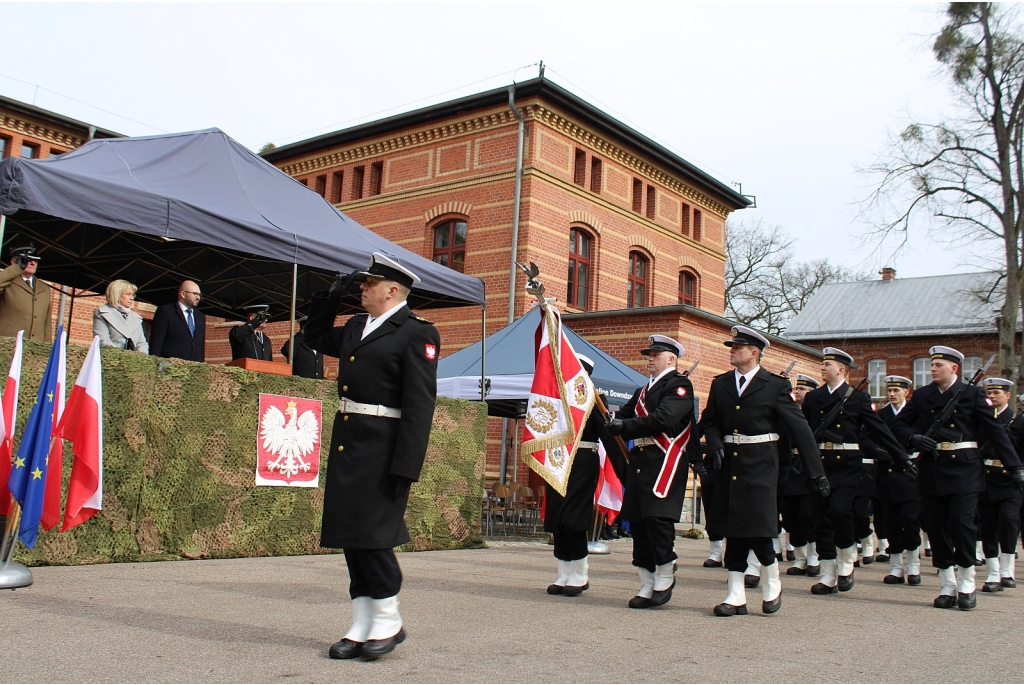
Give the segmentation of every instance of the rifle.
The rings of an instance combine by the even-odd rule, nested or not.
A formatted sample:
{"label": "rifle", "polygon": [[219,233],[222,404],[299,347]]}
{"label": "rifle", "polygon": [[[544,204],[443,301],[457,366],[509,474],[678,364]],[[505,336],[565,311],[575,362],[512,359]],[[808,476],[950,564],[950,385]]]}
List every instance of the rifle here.
{"label": "rifle", "polygon": [[779,374],[781,376],[788,379],[790,374],[794,368],[797,362],[796,360],[793,360],[786,369]]}
{"label": "rifle", "polygon": [[688,370],[682,373],[683,376],[688,378],[696,369],[699,365],[702,359],[697,359],[693,364]]}
{"label": "rifle", "polygon": [[943,430],[943,427],[951,417],[957,407],[960,398],[967,388],[977,384],[995,359],[996,355],[992,355],[983,367],[977,371],[967,383],[951,397],[944,407],[942,411],[936,418],[925,434],[925,436],[938,442],[937,438]]}
{"label": "rifle", "polygon": [[821,441],[823,435],[832,422],[836,420],[846,403],[853,394],[855,390],[864,390],[869,383],[869,379],[865,377],[856,387],[848,386],[848,389],[843,398],[838,404],[836,404],[826,417],[822,421],[814,432],[814,438],[816,443]]}

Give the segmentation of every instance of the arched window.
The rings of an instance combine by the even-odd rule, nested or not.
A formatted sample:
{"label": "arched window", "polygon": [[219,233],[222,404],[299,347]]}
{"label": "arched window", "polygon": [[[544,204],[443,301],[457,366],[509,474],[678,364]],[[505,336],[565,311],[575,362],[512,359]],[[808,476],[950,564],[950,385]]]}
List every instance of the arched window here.
{"label": "arched window", "polygon": [[684,270],[679,272],[678,291],[679,304],[684,304],[692,306],[697,306],[698,302],[698,280],[696,275],[689,271]]}
{"label": "arched window", "polygon": [[919,389],[932,382],[931,371],[931,361],[930,357],[918,357],[913,360],[913,374],[914,390]]}
{"label": "arched window", "polygon": [[580,228],[570,228],[569,259],[567,289],[567,305],[582,309],[587,309],[591,284],[591,258],[593,247],[593,238]]}
{"label": "arched window", "polygon": [[887,364],[886,359],[873,359],[868,361],[867,368],[867,376],[869,380],[869,392],[871,397],[875,399],[885,398],[886,392],[885,380]]}
{"label": "arched window", "polygon": [[452,220],[440,224],[434,227],[433,254],[433,261],[464,274],[466,242],[468,227],[466,221]]}
{"label": "arched window", "polygon": [[629,263],[627,308],[637,308],[645,306],[649,279],[649,260],[642,252],[634,251],[629,253]]}

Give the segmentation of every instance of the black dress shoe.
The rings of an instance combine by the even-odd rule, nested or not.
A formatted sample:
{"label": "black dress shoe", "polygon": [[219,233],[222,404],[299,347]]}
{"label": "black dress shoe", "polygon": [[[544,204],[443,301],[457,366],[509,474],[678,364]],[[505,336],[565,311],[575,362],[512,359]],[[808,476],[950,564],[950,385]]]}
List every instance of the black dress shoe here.
{"label": "black dress shoe", "polygon": [[891,574],[887,574],[883,579],[884,584],[904,584],[907,580],[902,576],[896,576]]}
{"label": "black dress shoe", "polygon": [[329,657],[333,659],[351,659],[358,658],[362,653],[364,643],[354,641],[347,639],[343,639],[333,645],[329,650]]}
{"label": "black dress shoe", "polygon": [[713,611],[714,615],[719,616],[747,615],[747,609],[746,605],[736,606],[724,603],[715,606]]}
{"label": "black dress shoe", "polygon": [[760,580],[760,575],[744,575],[744,582],[745,588],[750,589],[758,587]]}
{"label": "black dress shoe", "polygon": [[976,595],[975,591],[970,593],[958,593],[957,600],[957,607],[961,610],[966,611],[974,609],[977,605]]}
{"label": "black dress shoe", "polygon": [[703,562],[703,568],[719,568],[723,566],[722,561],[713,560],[709,558]]}
{"label": "black dress shoe", "polygon": [[982,587],[982,591],[988,593],[1000,592],[1004,590],[1001,582],[985,582]]}
{"label": "black dress shoe", "polygon": [[956,608],[957,604],[957,597],[946,595],[939,595],[933,602],[933,607],[938,608],[949,609]]}
{"label": "black dress shoe", "polygon": [[926,548],[928,549],[925,549],[925,557],[927,558],[931,558],[932,556],[932,551],[930,548]]}
{"label": "black dress shoe", "polygon": [[838,588],[835,586],[828,586],[822,583],[815,583],[811,588],[811,593],[817,595],[823,595],[834,594],[838,592]]}
{"label": "black dress shoe", "polygon": [[572,597],[581,595],[585,591],[589,588],[589,581],[582,586],[564,586],[561,594],[565,596],[570,596]]}
{"label": "black dress shoe", "polygon": [[859,560],[855,560],[853,565],[855,569],[856,568],[860,568],[861,566],[860,560],[858,559]]}
{"label": "black dress shoe", "polygon": [[882,563],[890,562],[890,556],[887,554],[879,554],[875,557],[875,561]]}
{"label": "black dress shoe", "polygon": [[552,595],[560,595],[564,593],[565,586],[554,584],[552,584],[547,587],[547,594]]}
{"label": "black dress shoe", "polygon": [[628,603],[629,608],[640,609],[645,609],[651,607],[651,599],[639,596],[634,596]]}
{"label": "black dress shoe", "polygon": [[1004,588],[1016,588],[1016,583],[1014,578],[1010,577],[1005,577],[1001,579],[1001,583]]}
{"label": "black dress shoe", "polygon": [[974,566],[977,567],[986,566],[986,560],[984,559],[980,559],[976,558]]}
{"label": "black dress shoe", "polygon": [[817,577],[820,573],[820,565],[808,565],[805,570],[805,575],[811,577]]}
{"label": "black dress shoe", "polygon": [[786,575],[806,575],[806,568],[794,567],[787,568]]}
{"label": "black dress shoe", "polygon": [[770,601],[762,601],[762,614],[773,614],[779,611],[781,607],[781,593],[775,598],[777,599]]}
{"label": "black dress shoe", "polygon": [[873,563],[874,563],[875,559],[873,556],[862,557],[862,561],[864,565],[869,565]]}
{"label": "black dress shoe", "polygon": [[795,561],[795,552],[792,550],[788,550],[786,553],[786,561],[790,562]]}
{"label": "black dress shoe", "polygon": [[917,586],[921,584],[922,580],[920,574],[911,574],[907,576],[907,584],[913,586]]}
{"label": "black dress shoe", "polygon": [[783,562],[784,560],[783,554],[780,552],[775,554],[777,562]]}
{"label": "black dress shoe", "polygon": [[362,651],[362,660],[371,661],[394,651],[397,645],[405,641],[407,635],[402,627],[395,636],[379,640],[368,640],[364,645]]}
{"label": "black dress shoe", "polygon": [[672,592],[676,582],[674,577],[672,583],[666,590],[660,591],[654,590],[650,601],[650,606],[654,607],[661,606],[669,602],[672,596]]}
{"label": "black dress shoe", "polygon": [[851,575],[847,576],[838,576],[837,588],[841,592],[846,592],[850,590],[854,585],[854,577],[852,573]]}

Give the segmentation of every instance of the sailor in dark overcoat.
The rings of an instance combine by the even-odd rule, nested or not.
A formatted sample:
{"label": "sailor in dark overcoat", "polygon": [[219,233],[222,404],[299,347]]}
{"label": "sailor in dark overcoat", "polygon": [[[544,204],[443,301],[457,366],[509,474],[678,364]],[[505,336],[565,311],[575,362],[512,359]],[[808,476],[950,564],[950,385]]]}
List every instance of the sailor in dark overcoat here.
{"label": "sailor in dark overcoat", "polygon": [[[816,538],[821,567],[821,579],[811,587],[811,593],[823,595],[850,590],[854,583],[853,575],[857,554],[853,504],[865,477],[865,466],[873,466],[874,458],[862,454],[859,443],[863,430],[898,463],[907,464],[908,456],[900,443],[877,414],[869,394],[846,383],[850,368],[856,368],[850,355],[836,348],[826,347],[823,352],[822,373],[824,384],[806,396],[802,409],[809,423],[821,440],[818,444],[825,473],[828,478],[831,490],[829,500],[819,501],[816,513]],[[838,405],[843,408],[827,427],[823,425]]]}
{"label": "sailor in dark overcoat", "polygon": [[688,477],[688,460],[695,451],[687,451],[691,439],[695,439],[694,393],[690,380],[675,367],[685,351],[682,345],[667,336],[653,335],[648,338],[648,346],[640,352],[648,358],[649,382],[637,390],[606,428],[610,435],[634,441],[629,455],[621,516],[629,522],[633,545],[633,565],[638,571],[642,588],[629,602],[630,608],[646,608],[663,605],[670,600],[675,583],[675,524],[680,521]]}
{"label": "sailor in dark overcoat", "polygon": [[[814,547],[814,517],[816,492],[813,484],[805,474],[798,450],[793,448],[789,473],[782,484],[782,505],[781,510],[782,524],[794,549],[795,563],[786,571],[787,575],[803,575],[816,576],[819,572],[817,551]],[[821,385],[814,377],[803,374],[797,374],[793,392],[797,405],[801,407],[807,393]]]}
{"label": "sailor in dark overcoat", "polygon": [[269,305],[251,305],[244,307],[247,318],[246,322],[231,329],[229,333],[229,341],[232,353],[232,360],[246,358],[267,361],[272,361],[273,355],[272,344],[265,332],[265,325],[268,318]]}
{"label": "sailor in dark overcoat", "polygon": [[745,326],[734,326],[731,340],[724,341],[730,348],[730,362],[734,370],[713,378],[702,420],[702,427],[709,451],[719,471],[714,506],[716,513],[709,521],[726,539],[725,564],[729,573],[729,592],[725,601],[714,608],[715,615],[728,616],[747,613],[744,579],[748,555],[752,550],[761,565],[760,575],[763,598],[762,612],[774,613],[781,607],[781,583],[772,540],[778,533],[779,516],[777,491],[781,460],[788,461],[789,453],[780,455],[778,445],[780,426],[784,427],[803,462],[805,473],[814,483],[819,494],[828,495],[828,483],[823,474],[819,455],[810,430],[793,397],[791,383],[787,378],[771,374],[760,366],[761,354],[771,344],[763,335]]}
{"label": "sailor in dark overcoat", "polygon": [[[578,596],[589,587],[588,562],[588,532],[594,524],[595,497],[600,475],[600,461],[597,442],[602,439],[607,451],[618,451],[618,447],[604,429],[605,420],[595,408],[590,414],[584,427],[572,464],[564,497],[552,488],[547,489],[544,502],[544,530],[553,536],[554,547],[553,551],[558,567],[558,578],[546,589],[549,595]],[[594,362],[583,354],[577,354],[579,361],[589,375],[593,372]]]}
{"label": "sailor in dark overcoat", "polygon": [[[404,519],[411,483],[418,480],[426,452],[435,407],[437,362],[440,354],[440,337],[434,325],[411,312],[405,300],[418,277],[395,260],[375,252],[369,268],[345,279],[341,275],[327,296],[314,296],[305,335],[309,345],[339,359],[338,389],[341,404],[333,428],[325,487],[321,547],[343,548],[350,578],[350,593],[353,603],[353,625],[345,637],[330,649],[331,658],[376,658],[393,650],[406,637],[397,603],[402,576],[393,548],[411,540]],[[362,307],[368,312],[351,317],[342,328],[333,326],[341,297],[357,279],[365,279],[360,286]]]}
{"label": "sailor in dark overcoat", "polygon": [[[982,588],[982,592],[998,592],[1004,590],[1004,579],[1009,579],[1014,587],[1014,562],[1017,540],[1020,533],[1020,512],[1022,496],[1015,486],[1002,462],[994,455],[986,442],[981,448],[986,474],[986,490],[979,495],[980,536],[987,568],[987,576]],[[1012,381],[1003,378],[989,377],[981,382],[988,396],[994,403],[998,419],[1008,431],[1012,439],[1016,435],[1012,425],[1018,422],[1008,404],[1014,385]],[[1019,447],[1015,444],[1019,456]]]}
{"label": "sailor in dark overcoat", "polygon": [[[920,585],[921,526],[920,519],[921,498],[917,480],[916,468],[908,470],[895,463],[887,452],[882,454],[879,447],[870,436],[863,436],[861,440],[862,454],[875,458],[875,497],[877,502],[876,517],[881,511],[887,522],[888,535],[887,540],[890,571],[882,580],[887,584],[897,584]],[[900,413],[906,406],[908,392],[913,387],[910,378],[889,374],[885,379],[888,404],[878,409],[877,414],[891,430],[896,424]]]}
{"label": "sailor in dark overcoat", "polygon": [[286,340],[280,351],[286,359],[291,359],[293,376],[315,379],[322,379],[324,375],[323,355],[317,350],[307,345],[305,337],[305,323],[309,317],[303,317],[298,320],[301,329],[293,335],[296,347],[293,360],[290,356],[290,340]]}
{"label": "sailor in dark overcoat", "polygon": [[[985,465],[977,443],[987,441],[991,446],[993,457],[1001,462],[1018,490],[1024,487],[1024,469],[1003,426],[996,417],[993,403],[977,385],[968,386],[959,376],[964,354],[945,346],[930,347],[932,383],[916,390],[899,415],[893,429],[898,439],[921,453],[917,460],[924,526],[932,543],[932,564],[939,570],[940,594],[932,604],[938,608],[974,609],[977,605],[975,591],[976,517],[979,494],[986,490]],[[935,439],[927,434],[935,420],[954,396],[962,390],[952,416],[935,434]]]}

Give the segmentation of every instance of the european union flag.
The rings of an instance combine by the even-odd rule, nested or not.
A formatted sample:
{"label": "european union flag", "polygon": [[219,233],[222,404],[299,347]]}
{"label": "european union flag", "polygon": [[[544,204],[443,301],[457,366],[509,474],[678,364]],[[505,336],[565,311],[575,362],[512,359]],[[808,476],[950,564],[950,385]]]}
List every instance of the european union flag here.
{"label": "european union flag", "polygon": [[22,515],[18,536],[30,549],[35,545],[44,501],[48,457],[57,402],[57,392],[59,344],[63,334],[63,325],[58,329],[54,345],[34,404],[29,417],[13,464],[8,483],[11,493],[21,506]]}

